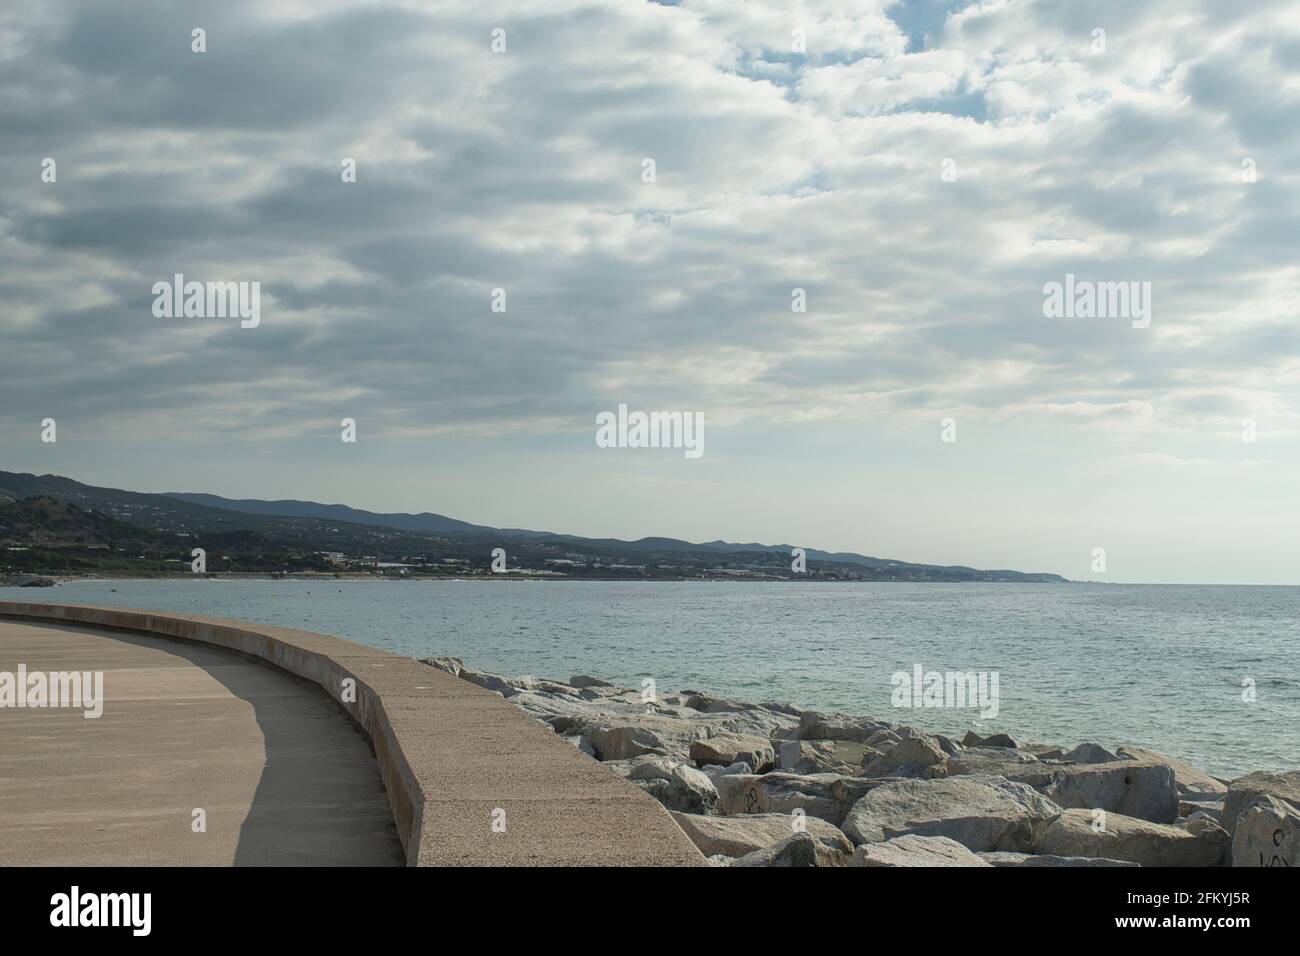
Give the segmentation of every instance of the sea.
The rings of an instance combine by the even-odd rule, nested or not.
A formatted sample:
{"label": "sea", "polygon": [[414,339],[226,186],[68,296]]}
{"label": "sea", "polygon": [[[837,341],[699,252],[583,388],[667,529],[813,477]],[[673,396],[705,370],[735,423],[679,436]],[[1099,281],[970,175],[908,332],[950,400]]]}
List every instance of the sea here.
{"label": "sea", "polygon": [[[483,579],[461,580],[73,580],[56,589],[0,589],[0,599],[107,605],[235,618],[329,633],[411,657],[455,655],[477,670],[560,679],[581,673],[659,693],[686,688],[749,701],[781,701],[804,708],[869,715],[946,734],[1006,732],[1023,742],[1141,746],[1165,753],[1225,779],[1251,771],[1300,768],[1300,587],[970,583],[594,582]],[[899,700],[920,671],[996,675],[996,708],[954,700]]]}

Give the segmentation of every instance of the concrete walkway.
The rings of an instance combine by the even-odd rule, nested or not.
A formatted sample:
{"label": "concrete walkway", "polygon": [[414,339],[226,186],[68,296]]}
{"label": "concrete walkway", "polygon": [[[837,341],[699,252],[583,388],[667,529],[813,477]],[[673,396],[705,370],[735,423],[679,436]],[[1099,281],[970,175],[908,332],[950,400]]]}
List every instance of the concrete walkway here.
{"label": "concrete walkway", "polygon": [[[501,696],[417,661],[334,636],[239,621],[131,609],[0,600],[0,671],[105,671],[105,716],[88,721],[80,710],[0,709],[0,863],[263,863],[455,865],[704,866],[707,861],[657,800],[594,760]],[[207,810],[207,834],[190,832],[193,809]]]}
{"label": "concrete walkway", "polygon": [[[102,717],[86,720],[81,709],[0,709],[0,865],[404,865],[405,859],[379,772],[365,735],[321,688],[261,663],[221,650],[163,639],[68,626],[0,620],[0,672],[33,671],[104,671],[105,702]],[[206,813],[206,832],[193,832],[194,809]]]}

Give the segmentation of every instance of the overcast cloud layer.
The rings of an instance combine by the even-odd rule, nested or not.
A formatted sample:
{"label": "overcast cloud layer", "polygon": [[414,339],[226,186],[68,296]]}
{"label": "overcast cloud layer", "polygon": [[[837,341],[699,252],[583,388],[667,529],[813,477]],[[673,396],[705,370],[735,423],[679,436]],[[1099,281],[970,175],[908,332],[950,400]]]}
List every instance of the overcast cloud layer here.
{"label": "overcast cloud layer", "polygon": [[[337,500],[377,510],[434,510],[477,522],[606,535],[778,541],[911,559],[1042,570],[1104,580],[1299,582],[1300,299],[1300,14],[1293,3],[937,2],[712,0],[666,5],[627,0],[376,4],[324,0],[188,3],[102,1],[6,5],[0,17],[0,466],[140,489]],[[595,415],[623,404],[704,414],[706,456],[595,447]],[[262,327],[219,319],[155,319],[151,286],[179,272],[191,279],[261,281]],[[1152,283],[1153,321],[1044,318],[1043,285],[1065,277]],[[338,441],[343,416],[358,420],[358,445]],[[39,421],[58,420],[58,445],[40,444]],[[1090,572],[1094,547],[1107,548],[1108,574]],[[341,182],[342,158],[357,159],[357,183]],[[207,30],[207,53],[190,52],[193,28]],[[807,313],[791,312],[791,289],[806,289]],[[956,419],[958,442],[940,442],[941,421]],[[489,311],[495,287],[507,290],[507,313]],[[40,181],[43,158],[57,160],[57,183]],[[505,29],[506,53],[491,51],[492,29]],[[655,159],[656,182],[642,182],[643,159]]]}

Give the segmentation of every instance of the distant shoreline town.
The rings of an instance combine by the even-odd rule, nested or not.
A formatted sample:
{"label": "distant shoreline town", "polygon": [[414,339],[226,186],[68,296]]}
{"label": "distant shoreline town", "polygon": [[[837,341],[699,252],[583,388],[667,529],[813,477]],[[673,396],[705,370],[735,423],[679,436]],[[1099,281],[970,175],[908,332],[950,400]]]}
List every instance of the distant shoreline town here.
{"label": "distant shoreline town", "polygon": [[343,506],[301,501],[238,501],[201,494],[154,494],[95,487],[62,477],[0,472],[0,578],[165,577],[228,575],[440,579],[494,577],[509,579],[824,581],[1067,583],[1062,575],[923,564],[794,546],[719,541],[696,543],[662,537],[630,541],[477,525],[436,514],[377,514]]}

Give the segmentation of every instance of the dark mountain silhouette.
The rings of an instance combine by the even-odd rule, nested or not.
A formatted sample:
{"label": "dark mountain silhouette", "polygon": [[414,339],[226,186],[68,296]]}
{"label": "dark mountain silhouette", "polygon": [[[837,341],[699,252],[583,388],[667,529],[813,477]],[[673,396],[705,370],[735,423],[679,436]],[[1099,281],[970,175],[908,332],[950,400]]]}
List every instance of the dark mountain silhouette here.
{"label": "dark mountain silhouette", "polygon": [[[720,540],[698,543],[663,537],[649,537],[631,541],[481,525],[433,513],[376,513],[343,505],[294,500],[229,499],[208,493],[144,493],[90,486],[65,477],[0,472],[0,503],[39,497],[68,503],[141,528],[181,535],[209,535],[237,531],[252,532],[280,551],[333,552],[387,562],[410,558],[418,568],[485,567],[492,547],[508,547],[511,561],[526,569],[563,569],[566,576],[649,577],[749,576],[791,578],[790,544],[733,543]],[[1062,582],[1067,579],[1055,574],[923,564],[845,552],[827,552],[805,546],[810,578],[861,580]]]}

